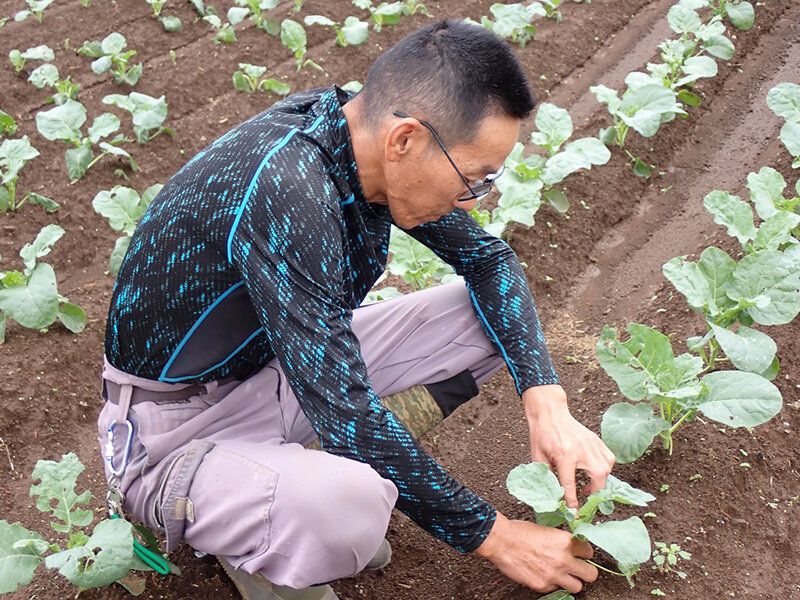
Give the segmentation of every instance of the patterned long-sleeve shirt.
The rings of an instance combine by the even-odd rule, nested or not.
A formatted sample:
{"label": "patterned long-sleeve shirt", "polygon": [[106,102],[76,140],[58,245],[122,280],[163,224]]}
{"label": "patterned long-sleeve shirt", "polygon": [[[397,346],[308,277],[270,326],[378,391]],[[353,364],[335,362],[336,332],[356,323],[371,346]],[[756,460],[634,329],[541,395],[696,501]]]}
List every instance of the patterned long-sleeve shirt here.
{"label": "patterned long-sleeve shirt", "polygon": [[[157,194],[134,234],[119,273],[110,308],[105,341],[106,356],[113,366],[140,377],[169,382],[204,382],[227,377],[244,378],[277,357],[300,404],[327,451],[368,464],[399,489],[397,507],[431,534],[464,552],[476,549],[491,529],[496,513],[488,503],[455,480],[422,449],[394,415],[385,409],[372,388],[351,323],[352,313],[385,269],[391,221],[387,207],[368,203],[361,188],[343,106],[352,96],[335,86],[293,95],[226,133],[187,163]],[[456,210],[437,221],[407,231],[463,274],[478,317],[486,332],[504,358],[520,393],[529,387],[558,382],[545,346],[530,290],[515,255],[506,243],[484,232],[466,211]]]}

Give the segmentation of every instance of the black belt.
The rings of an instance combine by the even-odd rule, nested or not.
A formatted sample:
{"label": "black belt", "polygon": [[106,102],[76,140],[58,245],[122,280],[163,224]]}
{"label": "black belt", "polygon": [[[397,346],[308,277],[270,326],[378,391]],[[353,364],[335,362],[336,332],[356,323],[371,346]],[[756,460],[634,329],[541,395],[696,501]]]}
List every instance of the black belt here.
{"label": "black belt", "polygon": [[[206,384],[190,384],[177,390],[171,390],[157,391],[141,388],[136,386],[132,386],[131,405],[143,402],[157,402],[155,403],[185,401],[192,397],[200,394],[206,391]],[[122,386],[120,384],[104,379],[103,384],[102,395],[104,399],[113,404],[118,404]],[[234,378],[226,378],[217,381],[220,385],[234,380]]]}

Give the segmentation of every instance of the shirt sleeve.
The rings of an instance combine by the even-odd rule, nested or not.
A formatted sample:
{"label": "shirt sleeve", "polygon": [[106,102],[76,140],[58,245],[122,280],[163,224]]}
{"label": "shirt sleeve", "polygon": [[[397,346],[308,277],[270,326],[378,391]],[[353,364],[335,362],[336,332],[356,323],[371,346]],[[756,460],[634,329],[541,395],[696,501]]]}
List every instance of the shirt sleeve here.
{"label": "shirt sleeve", "polygon": [[478,547],[490,531],[497,513],[490,505],[453,478],[425,452],[393,414],[385,408],[373,390],[361,354],[359,342],[351,328],[352,313],[343,290],[346,249],[339,208],[339,194],[326,174],[320,171],[276,182],[262,175],[249,201],[240,208],[241,217],[231,237],[231,261],[241,272],[253,304],[272,347],[307,418],[320,437],[325,451],[368,464],[399,490],[398,508],[431,534],[465,553]]}
{"label": "shirt sleeve", "polygon": [[508,244],[482,229],[466,211],[458,209],[434,222],[424,224],[406,231],[414,238],[428,247],[465,279],[475,310],[485,332],[505,361],[520,394],[531,387],[549,384],[558,384],[559,380],[546,347],[545,340],[532,295],[518,259]]}

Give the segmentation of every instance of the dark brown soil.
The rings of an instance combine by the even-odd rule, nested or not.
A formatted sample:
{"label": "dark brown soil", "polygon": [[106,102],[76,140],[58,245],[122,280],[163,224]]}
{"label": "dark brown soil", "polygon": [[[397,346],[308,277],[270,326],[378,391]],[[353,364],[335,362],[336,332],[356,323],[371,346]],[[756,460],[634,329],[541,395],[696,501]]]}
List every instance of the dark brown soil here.
{"label": "dark brown soil", "polygon": [[[661,265],[675,255],[696,254],[711,243],[734,249],[702,207],[702,198],[713,188],[744,195],[746,173],[770,164],[793,182],[798,177],[777,138],[780,122],[765,106],[766,91],[780,81],[797,81],[800,65],[800,4],[793,0],[769,0],[758,5],[754,29],[736,33],[736,54],[715,79],[697,85],[705,103],[685,118],[664,126],[655,138],[631,140],[631,150],[657,166],[657,176],[647,181],[635,178],[625,157],[615,152],[609,164],[570,178],[567,193],[573,203],[568,218],[544,207],[533,228],[515,227],[511,243],[527,267],[553,355],[576,416],[597,432],[602,412],[620,396],[594,359],[594,344],[604,323],[621,327],[633,319],[675,334],[676,350],[703,326],[661,275]],[[105,272],[116,235],[90,205],[96,192],[124,182],[113,174],[120,164],[107,158],[73,186],[67,179],[61,144],[42,139],[33,121],[48,95],[25,81],[35,63],[16,76],[7,62],[0,70],[0,108],[12,114],[43,155],[23,170],[18,189],[46,194],[63,204],[53,216],[28,205],[16,214],[0,214],[2,269],[17,267],[17,252],[45,223],[58,222],[67,232],[48,258],[58,274],[59,290],[87,311],[87,330],[76,336],[57,324],[44,334],[9,325],[0,357],[0,517],[45,533],[48,519],[31,505],[29,475],[37,460],[75,451],[88,467],[80,482],[92,490],[99,519],[104,491],[95,431],[104,321],[114,281]],[[676,599],[735,598],[775,600],[800,599],[800,383],[796,361],[800,355],[800,329],[796,323],[770,330],[778,344],[784,409],[772,422],[751,431],[729,429],[699,419],[680,428],[672,457],[657,448],[634,464],[616,467],[615,474],[658,497],[647,520],[652,539],[682,545],[693,557],[682,565],[686,580],[645,567],[631,590],[625,581],[606,574],[586,589],[581,598],[649,598],[656,587]],[[142,170],[128,174],[137,191],[165,180],[210,141],[275,101],[275,96],[236,93],[229,78],[239,62],[265,63],[273,74],[290,82],[293,90],[363,79],[371,60],[405,34],[428,21],[424,15],[408,18],[357,48],[338,48],[322,28],[309,28],[309,57],[324,66],[329,77],[307,68],[299,72],[279,41],[244,23],[237,27],[237,44],[212,44],[213,35],[187,2],[173,0],[164,10],[183,19],[183,31],[167,35],[142,1],[93,1],[90,10],[63,0],[46,9],[43,24],[8,22],[0,32],[0,56],[45,42],[55,49],[58,69],[82,85],[80,96],[92,116],[103,111],[102,96],[129,91],[90,71],[89,60],[72,52],[86,40],[101,39],[114,29],[124,34],[146,68],[136,90],[167,98],[174,137],[161,136],[146,146],[130,148]],[[656,57],[658,42],[670,35],[664,16],[674,0],[595,0],[591,4],[564,2],[562,23],[540,22],[535,41],[518,51],[538,96],[571,110],[578,135],[593,135],[608,119],[587,89],[593,84],[620,87],[625,75]],[[519,400],[507,374],[497,374],[475,399],[426,436],[425,446],[449,471],[513,518],[532,516],[504,490],[507,470],[529,459],[527,430]],[[511,582],[478,556],[462,555],[430,537],[397,512],[388,534],[394,549],[393,562],[381,573],[367,573],[333,585],[342,599],[533,599],[539,596]],[[149,576],[145,599],[238,598],[222,570],[209,558],[199,559],[184,545],[174,557],[185,573],[182,578]],[[8,597],[54,599],[75,596],[72,587],[42,570],[33,584]],[[434,16],[488,14],[489,1],[444,0],[427,5]],[[308,0],[300,15],[323,14],[338,19],[360,12],[346,2]],[[81,593],[87,599],[125,598],[128,594],[118,586]],[[24,3],[0,2],[0,17],[13,15]],[[291,15],[291,1],[273,11],[281,18]]]}

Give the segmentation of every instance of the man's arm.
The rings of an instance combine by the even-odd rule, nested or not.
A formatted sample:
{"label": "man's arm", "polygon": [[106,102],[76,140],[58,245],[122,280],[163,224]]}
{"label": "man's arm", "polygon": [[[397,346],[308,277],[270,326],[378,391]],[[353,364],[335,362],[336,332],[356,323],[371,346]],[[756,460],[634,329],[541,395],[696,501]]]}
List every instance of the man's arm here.
{"label": "man's arm", "polygon": [[390,411],[386,410],[372,388],[360,352],[359,343],[350,326],[352,314],[343,290],[343,234],[338,207],[339,195],[324,174],[307,173],[301,178],[287,176],[278,189],[271,189],[268,177],[261,178],[233,236],[232,260],[243,276],[249,293],[272,348],[280,362],[303,411],[318,434],[326,451],[366,463],[397,486],[399,494],[397,507],[433,535],[464,552],[471,551],[482,543],[494,523],[495,509],[455,480],[423,450]]}

